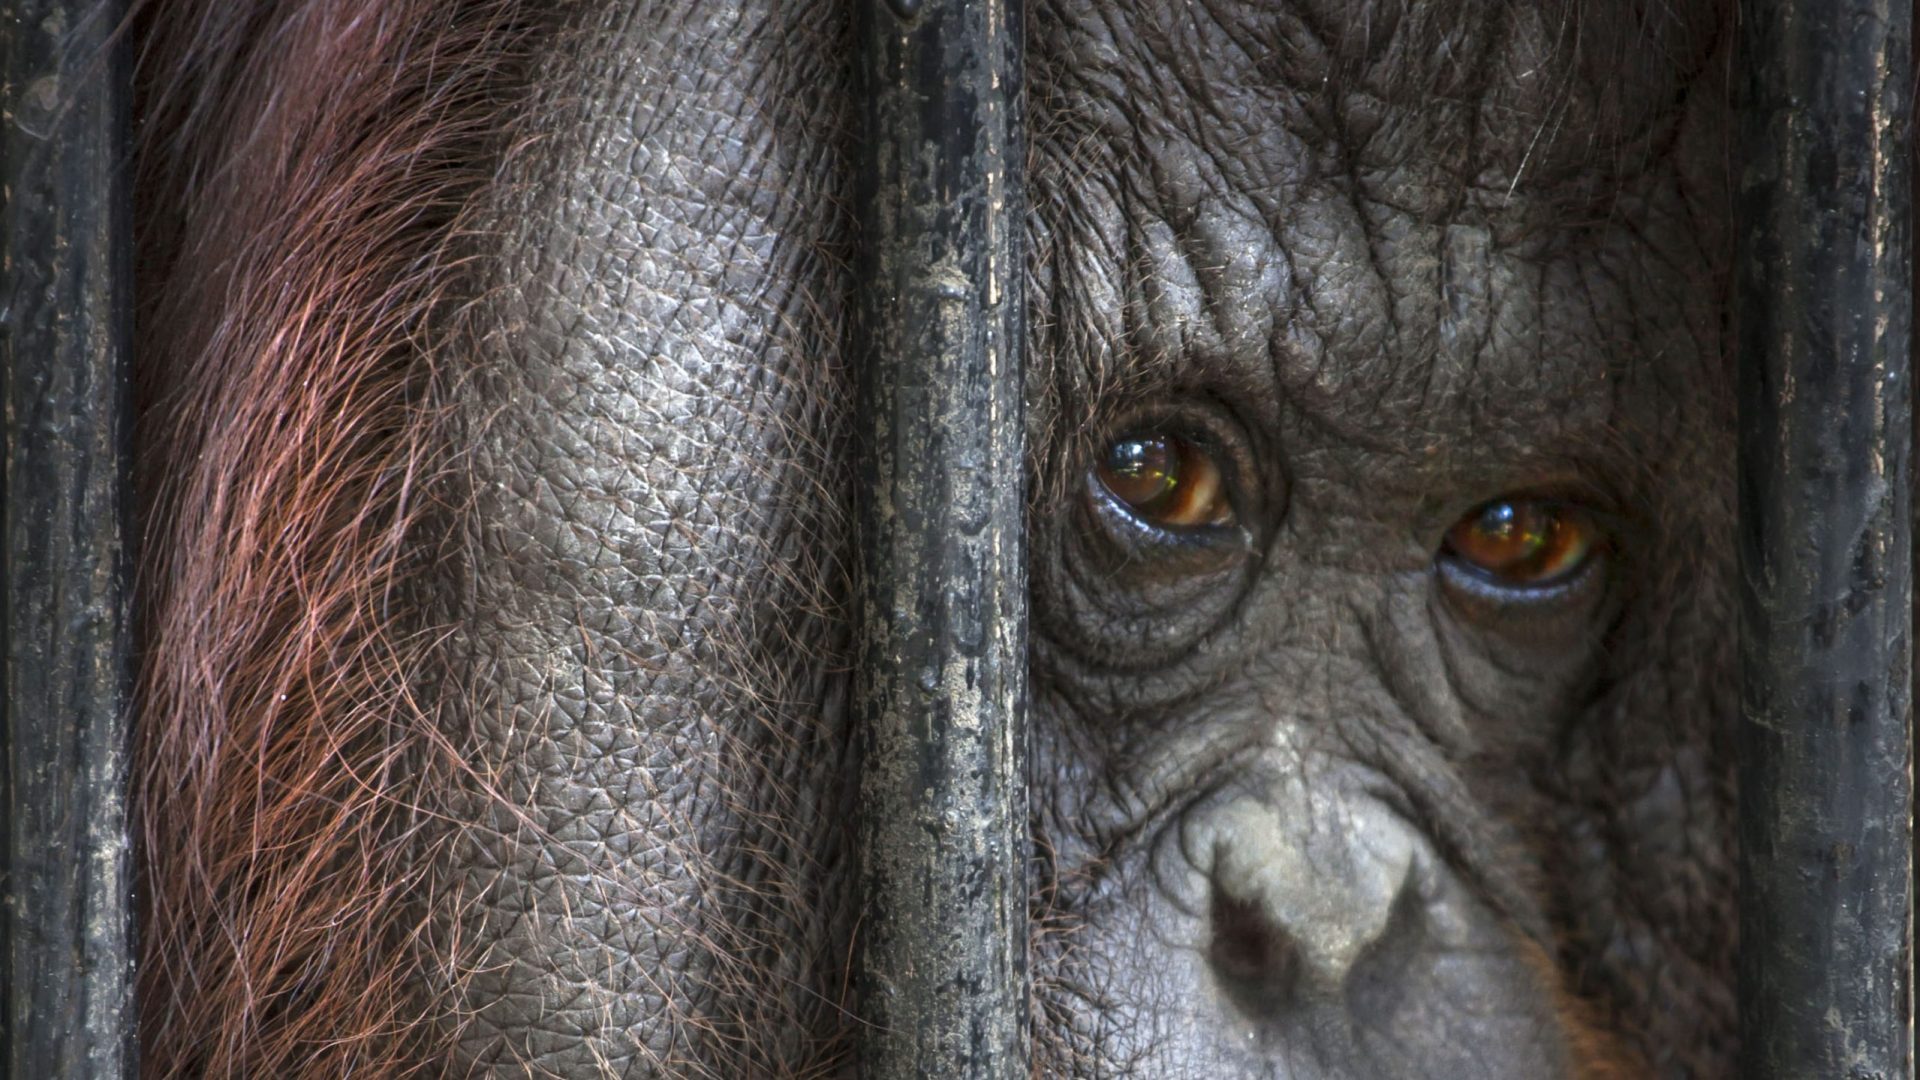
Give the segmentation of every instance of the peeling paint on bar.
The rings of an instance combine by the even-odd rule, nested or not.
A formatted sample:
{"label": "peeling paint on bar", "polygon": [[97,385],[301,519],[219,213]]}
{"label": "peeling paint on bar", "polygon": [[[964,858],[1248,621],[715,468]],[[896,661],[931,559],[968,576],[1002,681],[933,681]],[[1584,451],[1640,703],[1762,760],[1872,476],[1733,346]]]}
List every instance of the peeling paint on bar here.
{"label": "peeling paint on bar", "polygon": [[114,37],[124,13],[121,3],[0,0],[0,330],[5,377],[4,569],[4,722],[0,724],[0,836],[4,836],[4,908],[0,910],[0,1073],[10,1077],[127,1078],[135,1072],[130,852],[127,813],[130,659],[130,560],[127,546],[129,410],[129,214],[126,176],[129,57]]}
{"label": "peeling paint on bar", "polygon": [[1739,109],[1735,307],[1739,369],[1742,721],[1738,733],[1741,865],[1740,1028],[1743,1079],[1912,1077],[1911,458],[1912,429],[1911,16],[1909,0],[1774,0],[1740,5],[1736,103]]}
{"label": "peeling paint on bar", "polygon": [[1026,603],[1024,510],[1022,224],[1019,5],[958,0],[869,0],[864,11],[863,364],[859,418],[863,455],[861,655],[857,706],[862,751],[858,989],[862,1075],[877,1080],[1029,1077],[1030,1024],[1027,1013]]}

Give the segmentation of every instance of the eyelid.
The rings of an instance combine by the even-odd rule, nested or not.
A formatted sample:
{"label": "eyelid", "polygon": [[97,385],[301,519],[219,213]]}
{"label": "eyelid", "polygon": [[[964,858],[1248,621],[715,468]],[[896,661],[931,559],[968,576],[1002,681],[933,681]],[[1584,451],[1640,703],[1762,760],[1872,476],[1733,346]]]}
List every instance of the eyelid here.
{"label": "eyelid", "polygon": [[1434,571],[1453,607],[1478,622],[1491,622],[1516,617],[1531,621],[1536,618],[1558,618],[1579,610],[1585,610],[1604,593],[1598,586],[1605,580],[1607,558],[1603,555],[1588,559],[1567,574],[1540,584],[1518,587],[1502,585],[1455,559],[1441,558],[1435,560]]}
{"label": "eyelid", "polygon": [[1216,550],[1224,546],[1250,552],[1256,550],[1253,534],[1242,522],[1236,510],[1235,518],[1226,523],[1171,527],[1159,525],[1140,516],[1101,481],[1096,470],[1088,470],[1087,481],[1098,512],[1109,519],[1109,527],[1123,528],[1138,535],[1140,540],[1171,548],[1202,548]]}

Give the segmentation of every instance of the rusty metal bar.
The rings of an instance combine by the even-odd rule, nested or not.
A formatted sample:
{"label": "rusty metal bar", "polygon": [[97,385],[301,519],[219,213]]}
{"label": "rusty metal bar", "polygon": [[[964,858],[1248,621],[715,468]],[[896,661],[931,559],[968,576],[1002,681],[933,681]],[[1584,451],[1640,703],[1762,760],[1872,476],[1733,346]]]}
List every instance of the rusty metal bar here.
{"label": "rusty metal bar", "polygon": [[5,847],[0,915],[0,1073],[12,1078],[125,1078],[134,1075],[130,848],[127,815],[130,630],[128,532],[129,215],[126,164],[129,65],[114,36],[124,14],[119,1],[0,0],[0,349],[5,378],[4,451],[4,723],[0,723],[0,840]]}
{"label": "rusty metal bar", "polygon": [[1740,1076],[1753,1080],[1912,1076],[1911,493],[1911,14],[1908,0],[1759,0],[1739,5],[1735,307],[1739,371],[1742,720],[1738,731],[1741,867]]}
{"label": "rusty metal bar", "polygon": [[1028,1078],[1026,835],[1026,597],[1023,504],[1021,8],[1017,0],[866,0],[862,14],[865,140],[860,206],[866,247],[861,286],[864,345],[860,416],[863,456],[861,671],[856,692],[862,754],[858,990],[863,1032],[861,1073],[873,1079]]}

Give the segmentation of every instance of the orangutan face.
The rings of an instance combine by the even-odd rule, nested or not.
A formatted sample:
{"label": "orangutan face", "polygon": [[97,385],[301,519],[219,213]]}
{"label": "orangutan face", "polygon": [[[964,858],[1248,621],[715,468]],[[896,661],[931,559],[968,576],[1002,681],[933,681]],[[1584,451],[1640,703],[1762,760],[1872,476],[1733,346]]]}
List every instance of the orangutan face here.
{"label": "orangutan face", "polygon": [[[1723,727],[1730,720],[1731,412],[1722,340],[1726,239],[1721,6],[1036,0],[1027,11],[1032,802],[1035,1067],[1046,1076],[1347,1078],[1705,1076],[1730,1069],[1732,874]],[[850,311],[855,97],[850,4],[662,0],[423,16],[432,40],[383,53],[402,66],[448,57],[398,108],[428,110],[440,85],[448,115],[485,115],[409,168],[451,170],[440,217],[392,226],[433,261],[380,263],[421,296],[398,350],[403,420],[365,437],[419,450],[367,475],[362,506],[403,500],[405,649],[387,635],[408,736],[341,757],[386,762],[372,878],[397,976],[392,1036],[355,1035],[439,1076],[850,1076],[849,946],[862,915],[852,872]],[[283,1022],[324,1030],[284,970]],[[335,1048],[284,1062],[351,1060]]]}

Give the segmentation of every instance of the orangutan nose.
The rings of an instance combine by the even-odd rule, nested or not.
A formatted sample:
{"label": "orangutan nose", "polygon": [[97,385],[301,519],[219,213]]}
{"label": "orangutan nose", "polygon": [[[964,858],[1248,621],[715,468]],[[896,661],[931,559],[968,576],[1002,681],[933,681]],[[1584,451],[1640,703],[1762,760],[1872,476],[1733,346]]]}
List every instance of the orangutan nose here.
{"label": "orangutan nose", "polygon": [[1213,821],[1208,960],[1223,988],[1245,1010],[1264,1017],[1285,1006],[1347,998],[1352,982],[1391,978],[1408,958],[1423,951],[1425,912],[1417,884],[1417,858],[1424,845],[1405,821],[1371,800],[1343,803],[1331,819],[1321,817],[1327,806],[1295,806],[1287,814],[1266,799],[1249,799],[1224,808]]}

